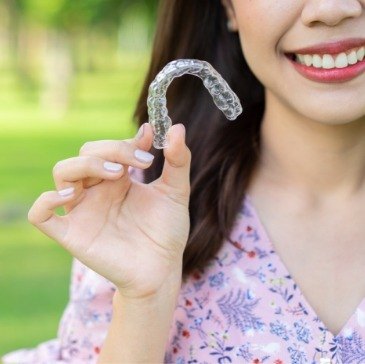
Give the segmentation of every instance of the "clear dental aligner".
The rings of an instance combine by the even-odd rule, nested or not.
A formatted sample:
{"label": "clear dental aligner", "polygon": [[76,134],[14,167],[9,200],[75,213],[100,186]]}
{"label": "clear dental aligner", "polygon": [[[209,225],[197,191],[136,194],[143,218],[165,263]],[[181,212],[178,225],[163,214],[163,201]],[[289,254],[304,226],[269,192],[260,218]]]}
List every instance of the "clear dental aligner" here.
{"label": "clear dental aligner", "polygon": [[149,93],[147,101],[149,121],[152,127],[154,136],[153,145],[156,149],[164,149],[167,145],[167,132],[172,125],[172,121],[168,115],[166,95],[167,89],[170,84],[175,77],[179,77],[185,74],[189,74],[194,75],[202,79],[204,85],[211,95],[216,106],[223,112],[227,119],[232,120],[236,119],[242,112],[242,107],[239,99],[219,73],[208,62],[194,59],[179,59],[168,63],[158,74],[149,87]]}

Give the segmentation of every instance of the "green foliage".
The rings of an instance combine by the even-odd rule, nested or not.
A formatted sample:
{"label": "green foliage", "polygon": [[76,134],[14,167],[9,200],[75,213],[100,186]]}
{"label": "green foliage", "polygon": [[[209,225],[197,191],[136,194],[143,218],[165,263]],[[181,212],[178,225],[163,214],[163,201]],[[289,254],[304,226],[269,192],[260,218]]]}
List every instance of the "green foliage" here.
{"label": "green foliage", "polygon": [[53,0],[49,1],[41,0],[13,0],[15,6],[22,15],[30,20],[52,27],[70,31],[76,31],[91,27],[103,28],[105,30],[117,28],[125,12],[132,7],[136,7],[141,11],[138,15],[146,18],[147,20],[154,19],[156,12],[158,0]]}
{"label": "green foliage", "polygon": [[63,7],[67,0],[54,0],[50,1],[38,0],[21,0],[23,4],[24,15],[29,18],[37,22],[47,24],[51,24],[57,17],[57,16],[61,11]]}

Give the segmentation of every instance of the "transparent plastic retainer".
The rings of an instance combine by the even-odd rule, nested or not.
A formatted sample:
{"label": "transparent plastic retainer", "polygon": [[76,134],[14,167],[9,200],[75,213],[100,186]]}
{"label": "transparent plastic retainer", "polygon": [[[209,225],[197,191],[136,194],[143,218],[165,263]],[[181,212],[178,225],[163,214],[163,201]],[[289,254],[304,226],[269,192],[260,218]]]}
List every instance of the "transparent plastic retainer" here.
{"label": "transparent plastic retainer", "polygon": [[166,95],[167,89],[174,78],[187,74],[193,75],[202,79],[204,85],[211,95],[216,106],[223,112],[227,119],[234,120],[242,113],[242,107],[239,99],[219,73],[208,62],[194,59],[179,59],[168,63],[158,74],[149,87],[149,92],[147,101],[149,122],[151,124],[154,136],[153,145],[156,149],[162,149],[167,147],[167,132],[172,125],[172,121],[168,115]]}

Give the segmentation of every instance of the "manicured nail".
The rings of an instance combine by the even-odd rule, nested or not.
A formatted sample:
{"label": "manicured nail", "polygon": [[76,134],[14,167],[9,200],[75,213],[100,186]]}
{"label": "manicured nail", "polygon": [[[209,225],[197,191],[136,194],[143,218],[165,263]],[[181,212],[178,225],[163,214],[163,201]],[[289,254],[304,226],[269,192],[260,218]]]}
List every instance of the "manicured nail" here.
{"label": "manicured nail", "polygon": [[136,149],[134,153],[135,158],[140,161],[144,163],[148,163],[152,161],[154,158],[154,156],[148,152],[138,149]]}
{"label": "manicured nail", "polygon": [[59,192],[57,193],[63,197],[66,197],[72,195],[74,192],[74,187],[70,187],[68,188],[57,191]]}
{"label": "manicured nail", "polygon": [[112,163],[114,162],[105,161],[103,165],[106,170],[113,172],[119,172],[121,171],[123,167],[122,165],[118,163]]}
{"label": "manicured nail", "polygon": [[143,137],[144,131],[144,124],[142,124],[139,129],[136,135],[136,139],[141,139]]}

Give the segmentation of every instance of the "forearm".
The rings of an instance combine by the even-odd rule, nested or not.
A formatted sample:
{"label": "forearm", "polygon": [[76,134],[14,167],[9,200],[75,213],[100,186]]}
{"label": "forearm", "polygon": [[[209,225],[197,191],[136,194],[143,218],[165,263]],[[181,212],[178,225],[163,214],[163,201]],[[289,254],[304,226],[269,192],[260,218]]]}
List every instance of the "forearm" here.
{"label": "forearm", "polygon": [[166,346],[181,284],[181,274],[177,274],[175,279],[170,280],[156,296],[141,300],[132,300],[123,298],[117,290],[113,299],[113,315],[111,323],[98,360],[98,364],[125,363],[163,363]]}

